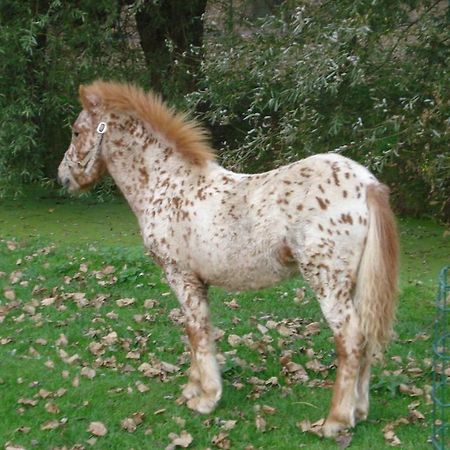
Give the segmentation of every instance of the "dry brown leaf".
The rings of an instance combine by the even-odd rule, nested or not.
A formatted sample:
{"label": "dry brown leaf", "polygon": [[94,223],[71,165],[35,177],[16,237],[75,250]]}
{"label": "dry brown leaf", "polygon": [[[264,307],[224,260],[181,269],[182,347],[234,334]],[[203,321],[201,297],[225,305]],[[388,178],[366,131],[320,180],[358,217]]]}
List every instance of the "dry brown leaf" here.
{"label": "dry brown leaf", "polygon": [[103,423],[101,422],[93,421],[95,422],[91,422],[89,426],[87,431],[92,434],[96,436],[103,436],[107,434],[107,429]]}
{"label": "dry brown leaf", "polygon": [[10,274],[9,279],[11,283],[12,284],[16,284],[21,280],[23,276],[23,272],[20,270],[16,270],[18,271],[14,271]]}
{"label": "dry brown leaf", "polygon": [[102,341],[107,345],[112,345],[116,343],[118,339],[118,335],[117,332],[113,331],[109,333],[106,336],[102,337]]}
{"label": "dry brown leaf", "polygon": [[405,393],[411,396],[422,396],[424,392],[423,389],[416,387],[418,386],[411,385],[407,385],[402,383],[402,384],[399,385],[399,388],[400,392]]}
{"label": "dry brown leaf", "polygon": [[45,410],[50,413],[54,413],[55,414],[60,412],[60,410],[58,406],[55,403],[51,402],[47,402],[45,405]]}
{"label": "dry brown leaf", "polygon": [[91,342],[88,347],[90,352],[94,355],[97,356],[101,355],[105,353],[105,350],[103,344],[98,342]]}
{"label": "dry brown leaf", "polygon": [[126,359],[130,359],[137,360],[141,358],[141,353],[138,351],[129,351],[126,355]]}
{"label": "dry brown leaf", "polygon": [[17,403],[28,406],[32,406],[33,407],[37,405],[38,404],[38,400],[24,398],[20,398]]}
{"label": "dry brown leaf", "polygon": [[325,422],[325,418],[322,418],[317,421],[313,423],[312,423],[308,420],[304,420],[300,422],[297,423],[297,425],[302,431],[303,432],[308,432],[316,435],[321,437],[323,436],[322,429]]}
{"label": "dry brown leaf", "polygon": [[262,405],[261,408],[262,411],[267,414],[275,414],[277,411],[277,409],[268,405]]}
{"label": "dry brown leaf", "polygon": [[4,297],[9,301],[13,301],[16,299],[16,295],[14,290],[10,288],[6,288],[5,290],[4,288]]}
{"label": "dry brown leaf", "polygon": [[144,308],[149,309],[151,309],[158,305],[158,301],[153,299],[146,299],[144,302]]}
{"label": "dry brown leaf", "polygon": [[136,381],[135,385],[136,385],[137,390],[142,393],[147,392],[149,389],[149,387],[143,383],[139,381]]}
{"label": "dry brown leaf", "polygon": [[124,418],[121,422],[121,427],[131,433],[134,432],[139,425],[142,424],[144,417],[144,413],[140,412],[135,412],[137,413],[133,413],[131,417]]}
{"label": "dry brown leaf", "polygon": [[231,442],[228,436],[228,433],[224,431],[220,431],[219,433],[212,438],[212,444],[216,446],[218,448],[224,450],[229,450],[231,447]]}
{"label": "dry brown leaf", "polygon": [[227,340],[231,347],[235,347],[239,345],[240,344],[242,340],[240,336],[234,334],[230,334],[232,335],[229,335]]}
{"label": "dry brown leaf", "polygon": [[57,428],[61,425],[59,421],[57,420],[50,420],[41,425],[41,430],[52,430]]}
{"label": "dry brown leaf", "polygon": [[258,415],[257,415],[255,419],[255,425],[257,430],[261,432],[265,432],[267,424],[265,419],[262,416]]}
{"label": "dry brown leaf", "polygon": [[135,299],[133,298],[124,298],[116,300],[116,303],[118,307],[124,307],[129,306],[135,303]]}
{"label": "dry brown leaf", "polygon": [[177,447],[187,448],[192,443],[193,439],[191,435],[184,430],[179,435],[172,433],[169,434],[169,438],[173,441],[166,447],[166,450],[173,450]]}
{"label": "dry brown leaf", "polygon": [[225,431],[228,431],[232,429],[236,426],[237,420],[227,420],[221,425],[221,429]]}
{"label": "dry brown leaf", "polygon": [[236,299],[232,299],[232,300],[228,302],[224,301],[225,305],[231,309],[239,309],[240,307]]}
{"label": "dry brown leaf", "polygon": [[68,340],[66,336],[65,335],[61,333],[59,337],[55,342],[55,345],[58,346],[66,346],[68,344]]}
{"label": "dry brown leaf", "polygon": [[292,335],[293,334],[293,330],[282,324],[283,325],[278,326],[277,330],[280,335],[284,337],[288,337]]}
{"label": "dry brown leaf", "polygon": [[14,241],[7,241],[6,243],[8,250],[13,251],[17,249],[18,245],[18,243]]}
{"label": "dry brown leaf", "polygon": [[400,440],[393,430],[394,429],[389,429],[385,431],[384,432],[384,437],[387,443],[392,446],[397,446],[401,445],[401,441]]}
{"label": "dry brown leaf", "polygon": [[88,367],[83,367],[81,370],[81,375],[86,377],[90,379],[93,379],[96,375],[96,370],[92,368]]}
{"label": "dry brown leaf", "polygon": [[267,333],[268,333],[269,329],[263,325],[259,324],[257,324],[257,328],[260,333],[264,335]]}
{"label": "dry brown leaf", "polygon": [[121,421],[121,427],[127,431],[131,433],[133,433],[136,429],[137,427],[134,421],[130,418],[126,418]]}
{"label": "dry brown leaf", "polygon": [[320,332],[320,323],[318,322],[312,322],[305,327],[305,336],[310,336],[316,334]]}
{"label": "dry brown leaf", "polygon": [[160,367],[162,371],[169,373],[174,373],[180,370],[181,369],[177,366],[173,364],[166,362],[162,361],[160,364]]}
{"label": "dry brown leaf", "polygon": [[142,372],[143,375],[149,377],[156,377],[160,375],[161,374],[161,370],[153,367],[148,363],[142,363],[138,368],[139,371]]}
{"label": "dry brown leaf", "polygon": [[8,441],[5,445],[5,450],[26,450],[26,448],[20,445],[9,442]]}

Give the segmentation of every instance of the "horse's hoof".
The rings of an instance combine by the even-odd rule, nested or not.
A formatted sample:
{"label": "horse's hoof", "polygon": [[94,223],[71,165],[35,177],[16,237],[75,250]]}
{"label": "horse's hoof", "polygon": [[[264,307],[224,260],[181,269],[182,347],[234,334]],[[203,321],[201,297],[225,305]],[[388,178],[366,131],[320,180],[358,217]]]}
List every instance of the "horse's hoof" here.
{"label": "horse's hoof", "polygon": [[187,400],[200,396],[201,392],[201,388],[200,385],[194,382],[188,382],[182,391],[182,396]]}
{"label": "horse's hoof", "polygon": [[345,430],[350,427],[350,425],[331,419],[327,419],[324,424],[322,428],[322,432],[323,436],[328,438],[335,437],[341,432]]}
{"label": "horse's hoof", "polygon": [[368,413],[367,411],[363,410],[356,409],[355,412],[355,422],[359,422],[364,421],[367,419]]}
{"label": "horse's hoof", "polygon": [[202,414],[207,414],[212,412],[216,408],[217,401],[208,397],[202,396],[198,396],[188,400],[187,405],[189,408]]}

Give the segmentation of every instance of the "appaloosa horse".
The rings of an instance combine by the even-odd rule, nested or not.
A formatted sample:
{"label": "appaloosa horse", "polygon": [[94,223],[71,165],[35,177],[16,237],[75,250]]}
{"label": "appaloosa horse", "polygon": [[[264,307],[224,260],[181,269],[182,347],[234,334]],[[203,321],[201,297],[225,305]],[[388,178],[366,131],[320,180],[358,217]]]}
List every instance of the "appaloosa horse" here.
{"label": "appaloosa horse", "polygon": [[253,175],[232,173],[218,165],[207,142],[205,131],[199,124],[165,106],[159,97],[131,85],[112,82],[97,81],[79,90],[83,109],[73,126],[72,141],[59,168],[59,181],[71,191],[87,189],[108,171],[122,192],[137,217],[146,248],[163,270],[182,307],[192,358],[188,382],[183,391],[189,407],[201,413],[209,413],[214,409],[222,394],[221,376],[216,358],[208,310],[207,291],[209,284],[233,290],[258,289],[300,273],[314,291],[323,313],[334,335],[338,364],[330,411],[322,429],[324,436],[331,436],[367,417],[369,402],[368,394],[371,362],[383,351],[391,335],[395,307],[398,253],[395,221],[389,205],[388,190],[365,168],[351,160],[336,154],[319,154],[269,172]]}

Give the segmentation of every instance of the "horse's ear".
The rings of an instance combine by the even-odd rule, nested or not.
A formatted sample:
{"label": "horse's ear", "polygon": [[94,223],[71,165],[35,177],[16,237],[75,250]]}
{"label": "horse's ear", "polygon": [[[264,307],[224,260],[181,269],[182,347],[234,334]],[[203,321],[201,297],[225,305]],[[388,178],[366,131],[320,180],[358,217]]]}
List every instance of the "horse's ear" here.
{"label": "horse's ear", "polygon": [[99,95],[91,91],[83,85],[80,85],[79,89],[79,93],[80,99],[84,109],[86,109],[91,112],[96,112],[99,108],[101,103],[101,99]]}

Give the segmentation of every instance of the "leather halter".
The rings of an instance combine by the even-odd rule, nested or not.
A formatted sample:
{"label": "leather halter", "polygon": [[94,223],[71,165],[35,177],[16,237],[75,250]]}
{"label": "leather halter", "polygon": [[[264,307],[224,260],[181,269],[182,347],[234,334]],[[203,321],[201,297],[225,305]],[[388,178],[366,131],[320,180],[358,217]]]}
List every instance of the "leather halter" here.
{"label": "leather halter", "polygon": [[107,122],[100,122],[96,129],[97,134],[98,134],[96,142],[94,146],[86,155],[81,161],[72,161],[65,153],[65,159],[70,169],[76,166],[78,168],[85,169],[87,175],[91,170],[101,151],[101,145],[103,140],[103,136],[107,129]]}

